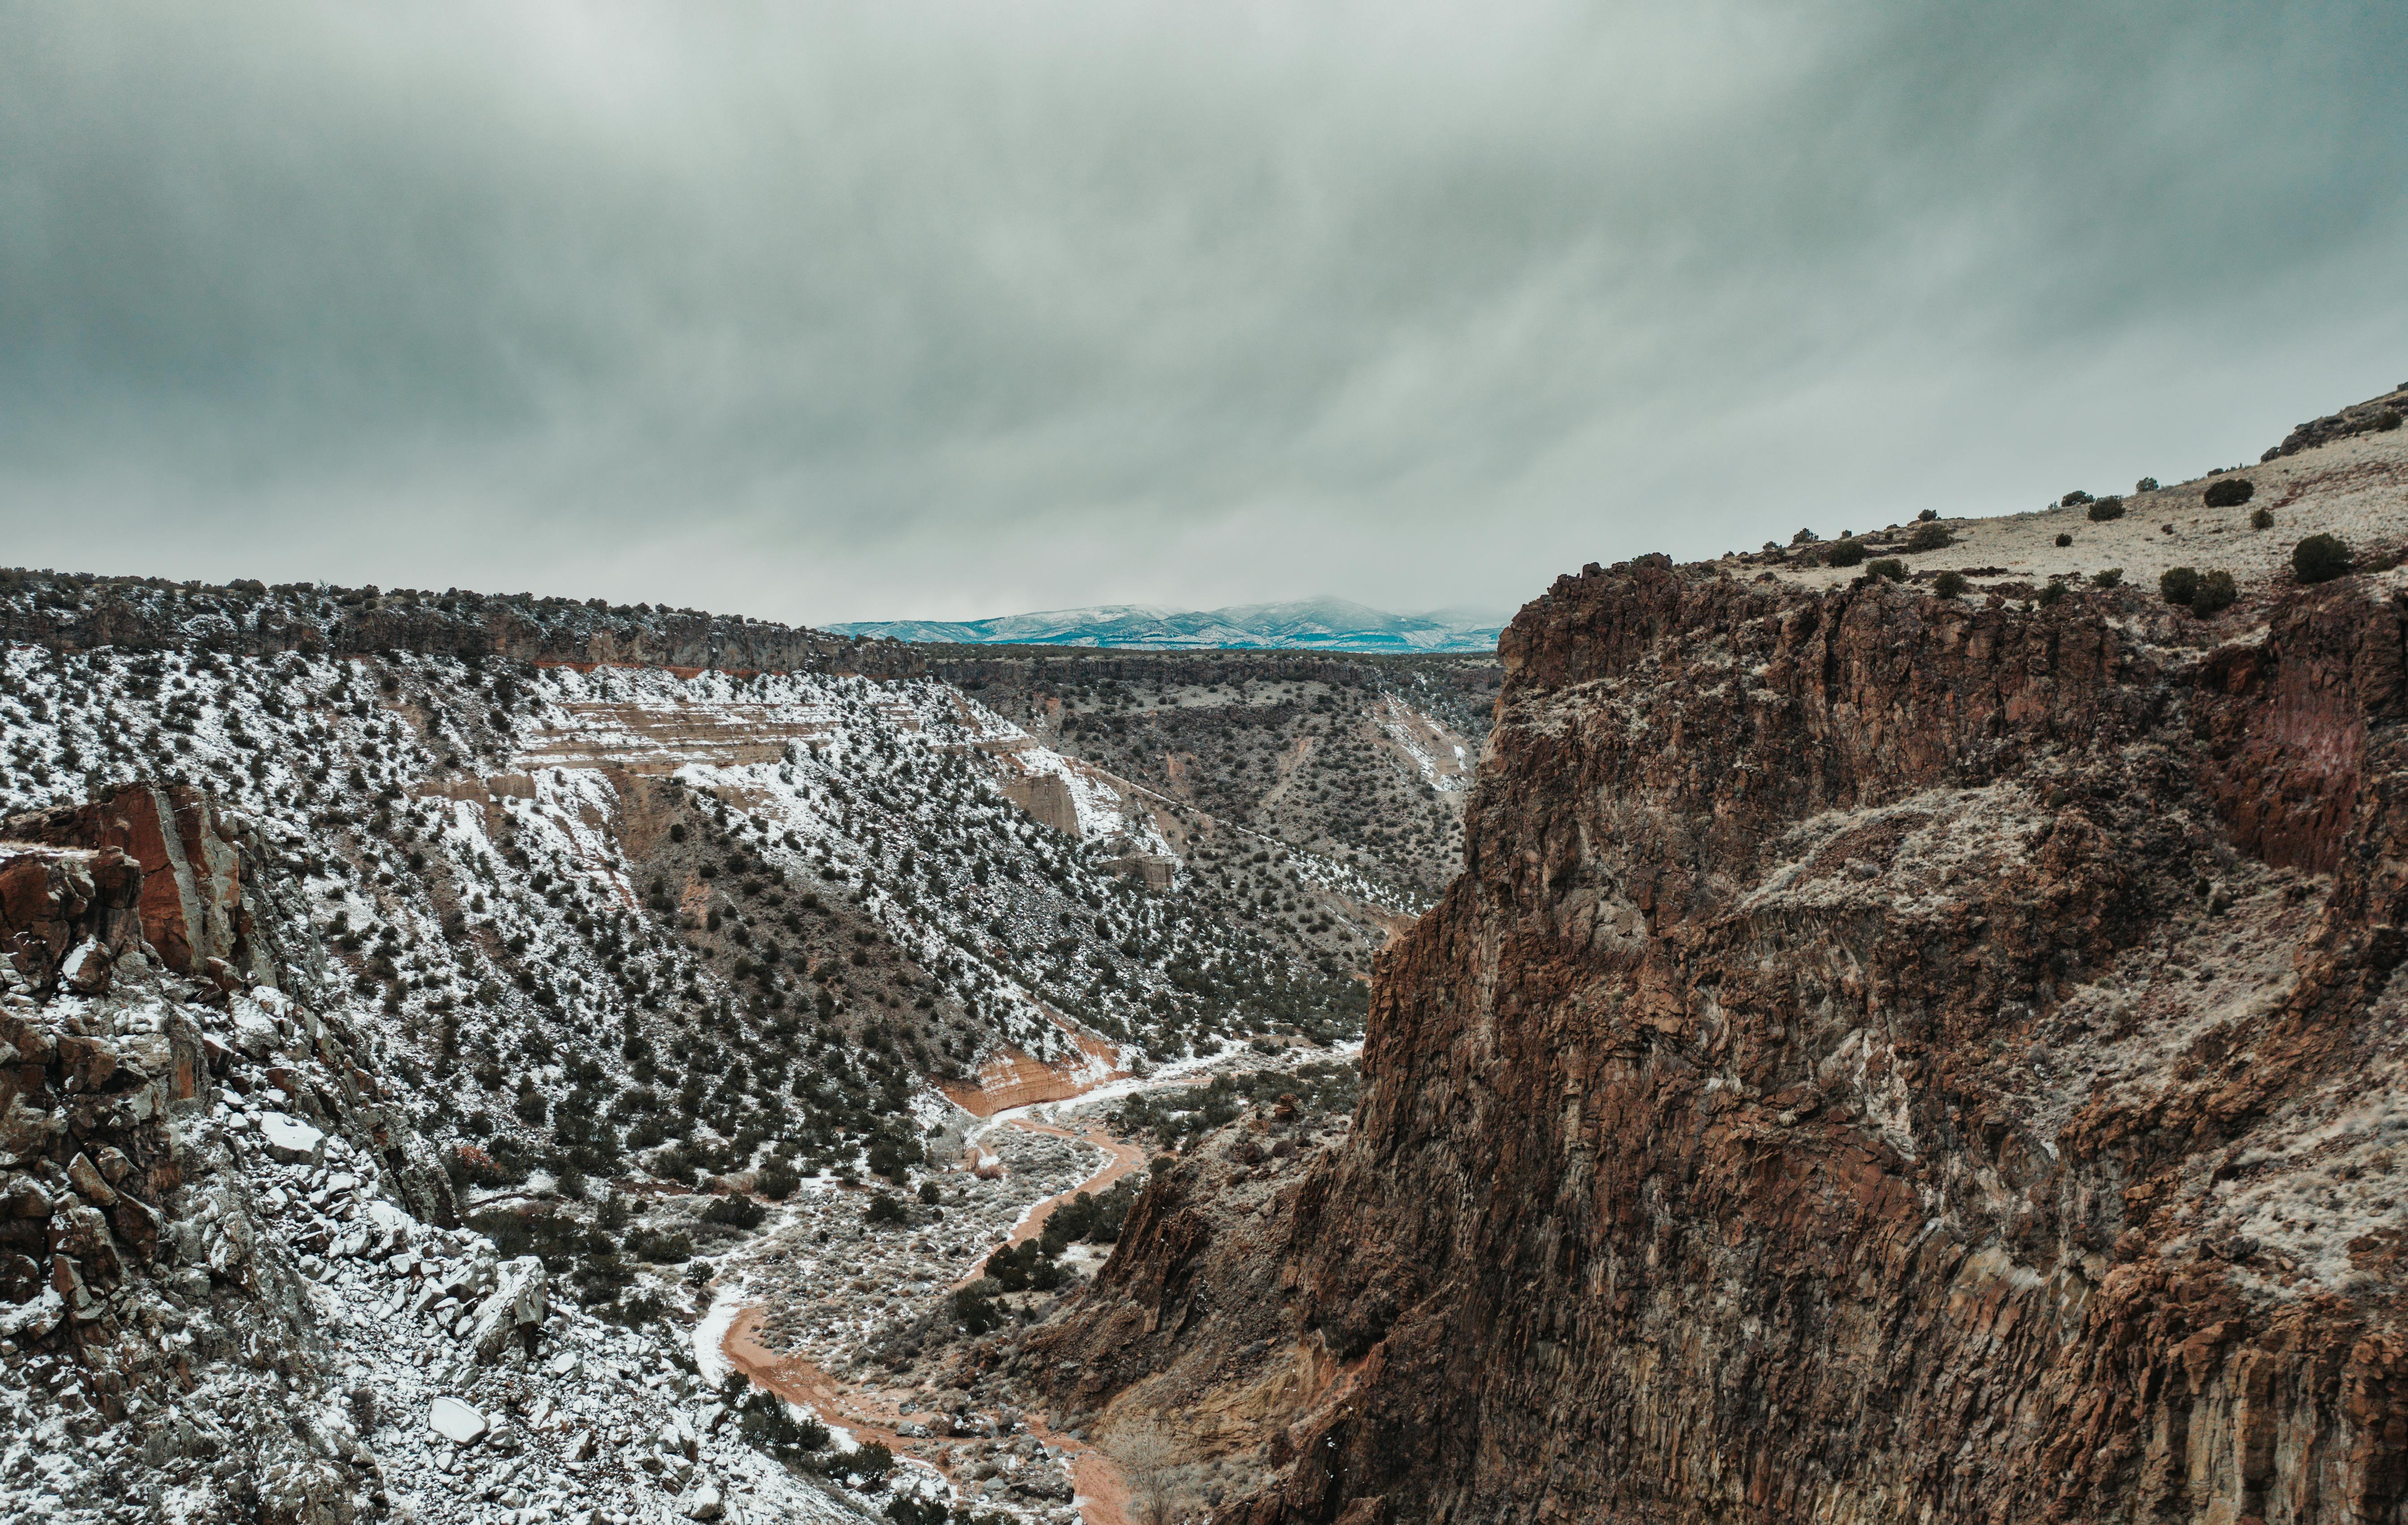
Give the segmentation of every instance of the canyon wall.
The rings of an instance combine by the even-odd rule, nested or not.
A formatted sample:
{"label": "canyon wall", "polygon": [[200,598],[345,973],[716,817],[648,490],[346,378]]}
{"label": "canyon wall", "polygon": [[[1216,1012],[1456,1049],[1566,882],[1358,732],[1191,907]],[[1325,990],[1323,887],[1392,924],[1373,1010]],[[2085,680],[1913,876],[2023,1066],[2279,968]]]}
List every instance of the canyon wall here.
{"label": "canyon wall", "polygon": [[1216,1517],[1258,1525],[1340,1520],[2401,1520],[2408,1469],[2408,1354],[2399,1261],[2408,1141],[2408,1034],[2393,978],[2408,918],[2401,732],[2408,580],[2389,573],[2270,594],[2245,617],[2210,627],[2126,589],[2079,591],[2048,607],[1941,600],[1879,581],[1818,592],[1656,559],[1566,578],[1522,613],[1499,648],[1509,673],[1467,820],[1467,870],[1379,966],[1354,1133],[1273,1204],[1218,1213],[1200,1161],[1163,1174],[1078,1318],[1038,1341],[1064,1406],[1106,1428],[1146,1410],[1168,1416],[1233,1362],[1268,1398],[1254,1432],[1273,1482]]}

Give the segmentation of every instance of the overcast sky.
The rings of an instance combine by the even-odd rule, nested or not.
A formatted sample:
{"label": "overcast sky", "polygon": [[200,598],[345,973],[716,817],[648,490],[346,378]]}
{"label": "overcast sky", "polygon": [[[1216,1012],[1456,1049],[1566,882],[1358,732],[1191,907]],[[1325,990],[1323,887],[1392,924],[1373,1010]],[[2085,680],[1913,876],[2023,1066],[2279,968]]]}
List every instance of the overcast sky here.
{"label": "overcast sky", "polygon": [[2296,422],[2408,378],[2408,5],[2167,3],[1366,4],[1008,0],[786,5],[242,4],[0,5],[0,564],[606,596],[803,620],[978,616],[1114,601],[1208,606],[1333,592],[1391,608],[1513,607],[1579,563],[1662,549],[1684,558],[1941,511],[1990,514],[2255,457]]}

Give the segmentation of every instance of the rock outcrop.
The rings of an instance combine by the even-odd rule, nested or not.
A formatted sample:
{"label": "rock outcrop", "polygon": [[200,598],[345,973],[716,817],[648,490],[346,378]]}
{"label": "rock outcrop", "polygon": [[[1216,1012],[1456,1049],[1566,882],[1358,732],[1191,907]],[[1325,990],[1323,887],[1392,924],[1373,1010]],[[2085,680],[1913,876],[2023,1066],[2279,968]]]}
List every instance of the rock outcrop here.
{"label": "rock outcrop", "polygon": [[2387,394],[2345,407],[2339,412],[2298,424],[2282,442],[2262,453],[2261,461],[2272,461],[2364,434],[2401,429],[2403,410],[2408,410],[2408,382]]}
{"label": "rock outcrop", "polygon": [[[71,924],[96,912],[92,946],[111,961],[136,942],[145,942],[165,967],[177,973],[231,978],[244,952],[245,910],[236,828],[214,816],[198,791],[179,786],[124,788],[104,800],[12,818],[6,826],[11,855],[0,869],[0,938],[36,984],[62,970],[69,950],[61,941]],[[81,973],[87,988],[95,986],[96,973]]]}
{"label": "rock outcrop", "polygon": [[2393,974],[2408,950],[2408,583],[2395,574],[2269,594],[2264,624],[2227,641],[2129,590],[2082,591],[2042,609],[1941,600],[1877,581],[1823,592],[1751,581],[1656,559],[1567,578],[1523,612],[1501,643],[1509,675],[1469,813],[1466,872],[1378,967],[1360,1111],[1348,1141],[1275,1199],[1234,1210],[1188,1165],[1151,1188],[1081,1315],[1036,1342],[1063,1407],[1103,1429],[1240,1377],[1267,1395],[1243,1437],[1189,1429],[1199,1454],[1258,1443],[1276,1481],[1216,1517],[1251,1525],[1373,1520],[2400,1520],[2408,1489],[2408,1332],[2400,1260],[2408,1137],[2408,1028]]}

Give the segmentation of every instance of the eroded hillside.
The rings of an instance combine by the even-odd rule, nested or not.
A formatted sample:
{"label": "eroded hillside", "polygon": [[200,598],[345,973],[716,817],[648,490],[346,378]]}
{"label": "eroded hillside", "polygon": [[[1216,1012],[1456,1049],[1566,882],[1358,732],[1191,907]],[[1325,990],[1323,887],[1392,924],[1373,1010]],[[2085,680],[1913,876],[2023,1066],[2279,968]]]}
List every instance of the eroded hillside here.
{"label": "eroded hillside", "polygon": [[[1040,736],[1190,809],[1247,827],[1365,874],[1419,910],[1458,869],[1462,802],[1493,707],[1499,669],[1486,657],[1338,659],[1226,652],[1167,659],[1145,653],[1060,651],[1004,655],[934,648],[931,667]],[[1215,865],[1228,877],[1226,850]]]}

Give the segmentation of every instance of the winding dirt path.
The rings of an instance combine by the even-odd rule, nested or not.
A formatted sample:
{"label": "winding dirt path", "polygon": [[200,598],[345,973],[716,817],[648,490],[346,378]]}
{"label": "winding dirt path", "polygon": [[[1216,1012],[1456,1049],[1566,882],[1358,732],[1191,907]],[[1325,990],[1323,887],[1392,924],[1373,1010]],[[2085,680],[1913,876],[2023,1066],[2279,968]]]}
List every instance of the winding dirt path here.
{"label": "winding dirt path", "polygon": [[[1002,1247],[1015,1247],[1039,1236],[1054,1210],[1074,1199],[1081,1192],[1102,1191],[1140,1166],[1145,1153],[1137,1144],[1114,1138],[1093,1126],[1074,1130],[1012,1118],[1004,1124],[1028,1132],[1082,1143],[1105,1150],[1109,1158],[1104,1168],[1083,1181],[1036,1204],[1010,1233]],[[954,1286],[956,1290],[977,1281],[983,1274],[982,1265]]]}
{"label": "winding dirt path", "polygon": [[[803,1358],[773,1351],[753,1337],[767,1310],[758,1305],[740,1310],[723,1337],[721,1349],[732,1367],[756,1385],[813,1411],[824,1422],[842,1426],[861,1440],[882,1442],[901,1458],[910,1440],[899,1433],[900,1425],[912,1419],[925,1424],[942,1418],[936,1412],[905,1406],[913,1394],[840,1382]],[[1127,1482],[1113,1460],[1084,1443],[1056,1432],[1036,1417],[1023,1413],[1023,1423],[1035,1437],[1065,1453],[1083,1525],[1133,1525]],[[1010,1233],[1005,1245],[1015,1246],[1039,1236],[1053,1211],[1082,1191],[1102,1190],[1140,1166],[1145,1153],[1136,1143],[1116,1139],[1094,1126],[1071,1130],[1012,1117],[1000,1124],[1086,1144],[1105,1150],[1110,1159],[1096,1175],[1036,1204]],[[954,1285],[956,1290],[983,1276],[982,1266]],[[939,1463],[925,1462],[951,1480],[952,1471]]]}

